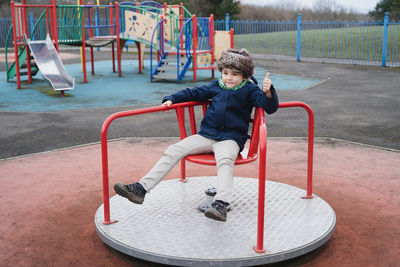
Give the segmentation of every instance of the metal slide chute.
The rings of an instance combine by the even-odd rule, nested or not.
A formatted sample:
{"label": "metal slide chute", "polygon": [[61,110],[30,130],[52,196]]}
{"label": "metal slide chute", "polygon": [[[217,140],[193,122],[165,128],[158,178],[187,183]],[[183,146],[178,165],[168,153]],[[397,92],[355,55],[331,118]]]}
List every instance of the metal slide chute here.
{"label": "metal slide chute", "polygon": [[28,39],[26,40],[28,44],[36,63],[44,78],[48,80],[55,91],[61,91],[74,89],[75,80],[66,70],[48,33],[45,40],[32,41]]}

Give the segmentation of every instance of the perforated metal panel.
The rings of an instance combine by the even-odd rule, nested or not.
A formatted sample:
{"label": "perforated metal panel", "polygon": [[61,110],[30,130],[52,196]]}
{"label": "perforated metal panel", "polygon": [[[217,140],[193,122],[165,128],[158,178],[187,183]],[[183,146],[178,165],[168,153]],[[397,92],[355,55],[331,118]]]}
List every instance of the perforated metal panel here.
{"label": "perforated metal panel", "polygon": [[260,264],[280,261],[302,255],[324,244],[334,232],[336,221],[335,213],[328,203],[314,194],[314,199],[303,199],[307,192],[296,187],[280,183],[267,181],[266,186],[265,228],[264,241],[265,253],[260,254],[255,252],[253,248],[256,244],[257,221],[258,179],[235,177],[232,209],[228,214],[228,222],[219,222],[208,218],[197,208],[205,198],[204,190],[215,185],[216,177],[194,177],[188,179],[188,183],[183,183],[178,180],[169,180],[161,182],[151,193],[146,195],[143,205],[134,204],[119,196],[115,196],[110,199],[111,213],[111,220],[118,220],[116,224],[104,225],[103,205],[96,211],[95,220],[97,232],[104,242],[116,249],[127,254],[150,261],[175,265],[223,265],[236,266]]}

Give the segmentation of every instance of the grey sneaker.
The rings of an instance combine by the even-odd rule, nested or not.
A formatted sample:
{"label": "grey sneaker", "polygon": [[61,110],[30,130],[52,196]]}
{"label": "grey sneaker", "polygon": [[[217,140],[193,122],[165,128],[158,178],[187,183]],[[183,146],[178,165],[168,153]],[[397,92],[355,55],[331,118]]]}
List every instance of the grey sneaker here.
{"label": "grey sneaker", "polygon": [[[199,210],[204,213],[207,208],[211,207],[213,202],[214,202],[214,198],[217,193],[216,189],[214,188],[210,188],[206,190],[205,191],[206,197],[205,201],[199,204]],[[227,210],[227,212],[229,212],[231,208],[231,205],[228,203],[224,202]]]}
{"label": "grey sneaker", "polygon": [[212,206],[206,209],[204,214],[205,214],[206,217],[216,220],[225,222],[227,219],[227,210],[226,206],[230,203],[226,203],[220,200],[216,200],[216,201],[212,203]]}
{"label": "grey sneaker", "polygon": [[117,194],[128,199],[130,201],[137,204],[141,204],[143,203],[146,192],[146,191],[141,184],[137,183],[129,184],[130,185],[125,185],[119,182],[114,185],[114,189]]}

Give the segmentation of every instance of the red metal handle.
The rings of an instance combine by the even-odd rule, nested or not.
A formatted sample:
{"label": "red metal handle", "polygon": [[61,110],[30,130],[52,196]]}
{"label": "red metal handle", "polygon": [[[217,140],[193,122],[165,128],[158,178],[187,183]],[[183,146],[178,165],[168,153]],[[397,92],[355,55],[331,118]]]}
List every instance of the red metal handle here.
{"label": "red metal handle", "polygon": [[[263,246],[264,236],[264,222],[265,200],[265,190],[266,168],[266,155],[267,145],[266,147],[267,130],[265,125],[265,121],[262,121],[260,128],[260,133],[259,172],[259,184],[258,207],[257,234],[257,243],[254,248],[255,252],[260,253],[266,252]],[[312,186],[313,164],[313,155],[314,133],[314,115],[312,109],[306,104],[302,102],[284,102],[279,104],[279,108],[283,108],[298,107],[304,108],[307,112],[309,117],[308,132],[308,159],[307,182],[307,195],[302,198],[308,199],[312,199]]]}
{"label": "red metal handle", "polygon": [[307,195],[303,198],[309,199],[313,198],[312,193],[312,188],[313,166],[313,158],[314,136],[314,115],[312,110],[310,106],[302,102],[284,102],[279,104],[279,108],[284,108],[299,107],[303,108],[307,111],[309,119],[308,122],[308,157],[307,178]]}
{"label": "red metal handle", "polygon": [[[103,191],[104,213],[104,224],[109,224],[113,223],[110,219],[109,191],[108,170],[107,132],[112,121],[119,118],[144,114],[175,109],[199,105],[205,105],[209,102],[186,102],[184,103],[174,104],[169,107],[165,106],[160,106],[126,111],[115,113],[110,116],[104,121],[101,132],[102,169],[103,175]],[[266,169],[267,135],[267,129],[265,123],[265,119],[262,116],[260,126],[260,140],[259,144],[260,148],[259,175],[258,217],[257,226],[257,243],[254,248],[256,252],[261,253],[266,252],[263,247],[264,231],[265,190]],[[306,109],[309,117],[308,130],[308,160],[307,183],[307,195],[303,198],[312,198],[312,185],[313,163],[314,124],[314,115],[311,108],[306,104],[302,102],[286,102],[278,104],[280,108],[300,107]]]}
{"label": "red metal handle", "polygon": [[124,111],[115,113],[109,116],[104,122],[101,131],[101,140],[102,162],[103,186],[104,219],[104,224],[114,223],[110,221],[109,191],[108,162],[108,156],[107,135],[108,129],[112,121],[119,118],[138,115],[157,112],[192,106],[207,104],[209,102],[185,102],[183,103],[174,104],[169,107],[165,106],[160,106]]}

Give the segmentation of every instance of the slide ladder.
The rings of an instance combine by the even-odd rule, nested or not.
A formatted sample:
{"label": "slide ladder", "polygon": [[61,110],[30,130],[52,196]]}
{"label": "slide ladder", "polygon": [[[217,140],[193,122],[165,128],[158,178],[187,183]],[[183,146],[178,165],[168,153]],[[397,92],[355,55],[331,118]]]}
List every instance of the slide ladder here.
{"label": "slide ladder", "polygon": [[151,71],[151,80],[156,79],[164,79],[181,81],[189,69],[192,64],[193,76],[193,81],[197,81],[197,71],[203,69],[207,69],[212,71],[212,76],[214,79],[214,70],[216,69],[214,53],[214,32],[213,17],[211,14],[210,18],[197,18],[193,16],[185,21],[180,30],[177,40],[173,46],[161,40],[162,44],[159,49],[160,57],[154,71]]}
{"label": "slide ladder", "polygon": [[[24,47],[19,51],[18,56],[18,60],[20,75],[22,76],[26,76],[28,75],[28,71],[27,60],[26,62],[27,55],[25,47]],[[16,62],[14,61],[9,69],[8,67],[6,72],[7,78],[7,82],[16,77]],[[33,57],[31,55],[30,57],[31,75],[34,76],[38,73],[39,70],[35,61]]]}
{"label": "slide ladder", "polygon": [[160,60],[158,62],[154,71],[151,72],[151,80],[155,79],[159,79],[174,80],[181,81],[184,77],[190,66],[193,58],[190,52],[183,48],[183,51],[167,45],[164,45],[169,48],[167,48],[168,52],[161,52]]}

